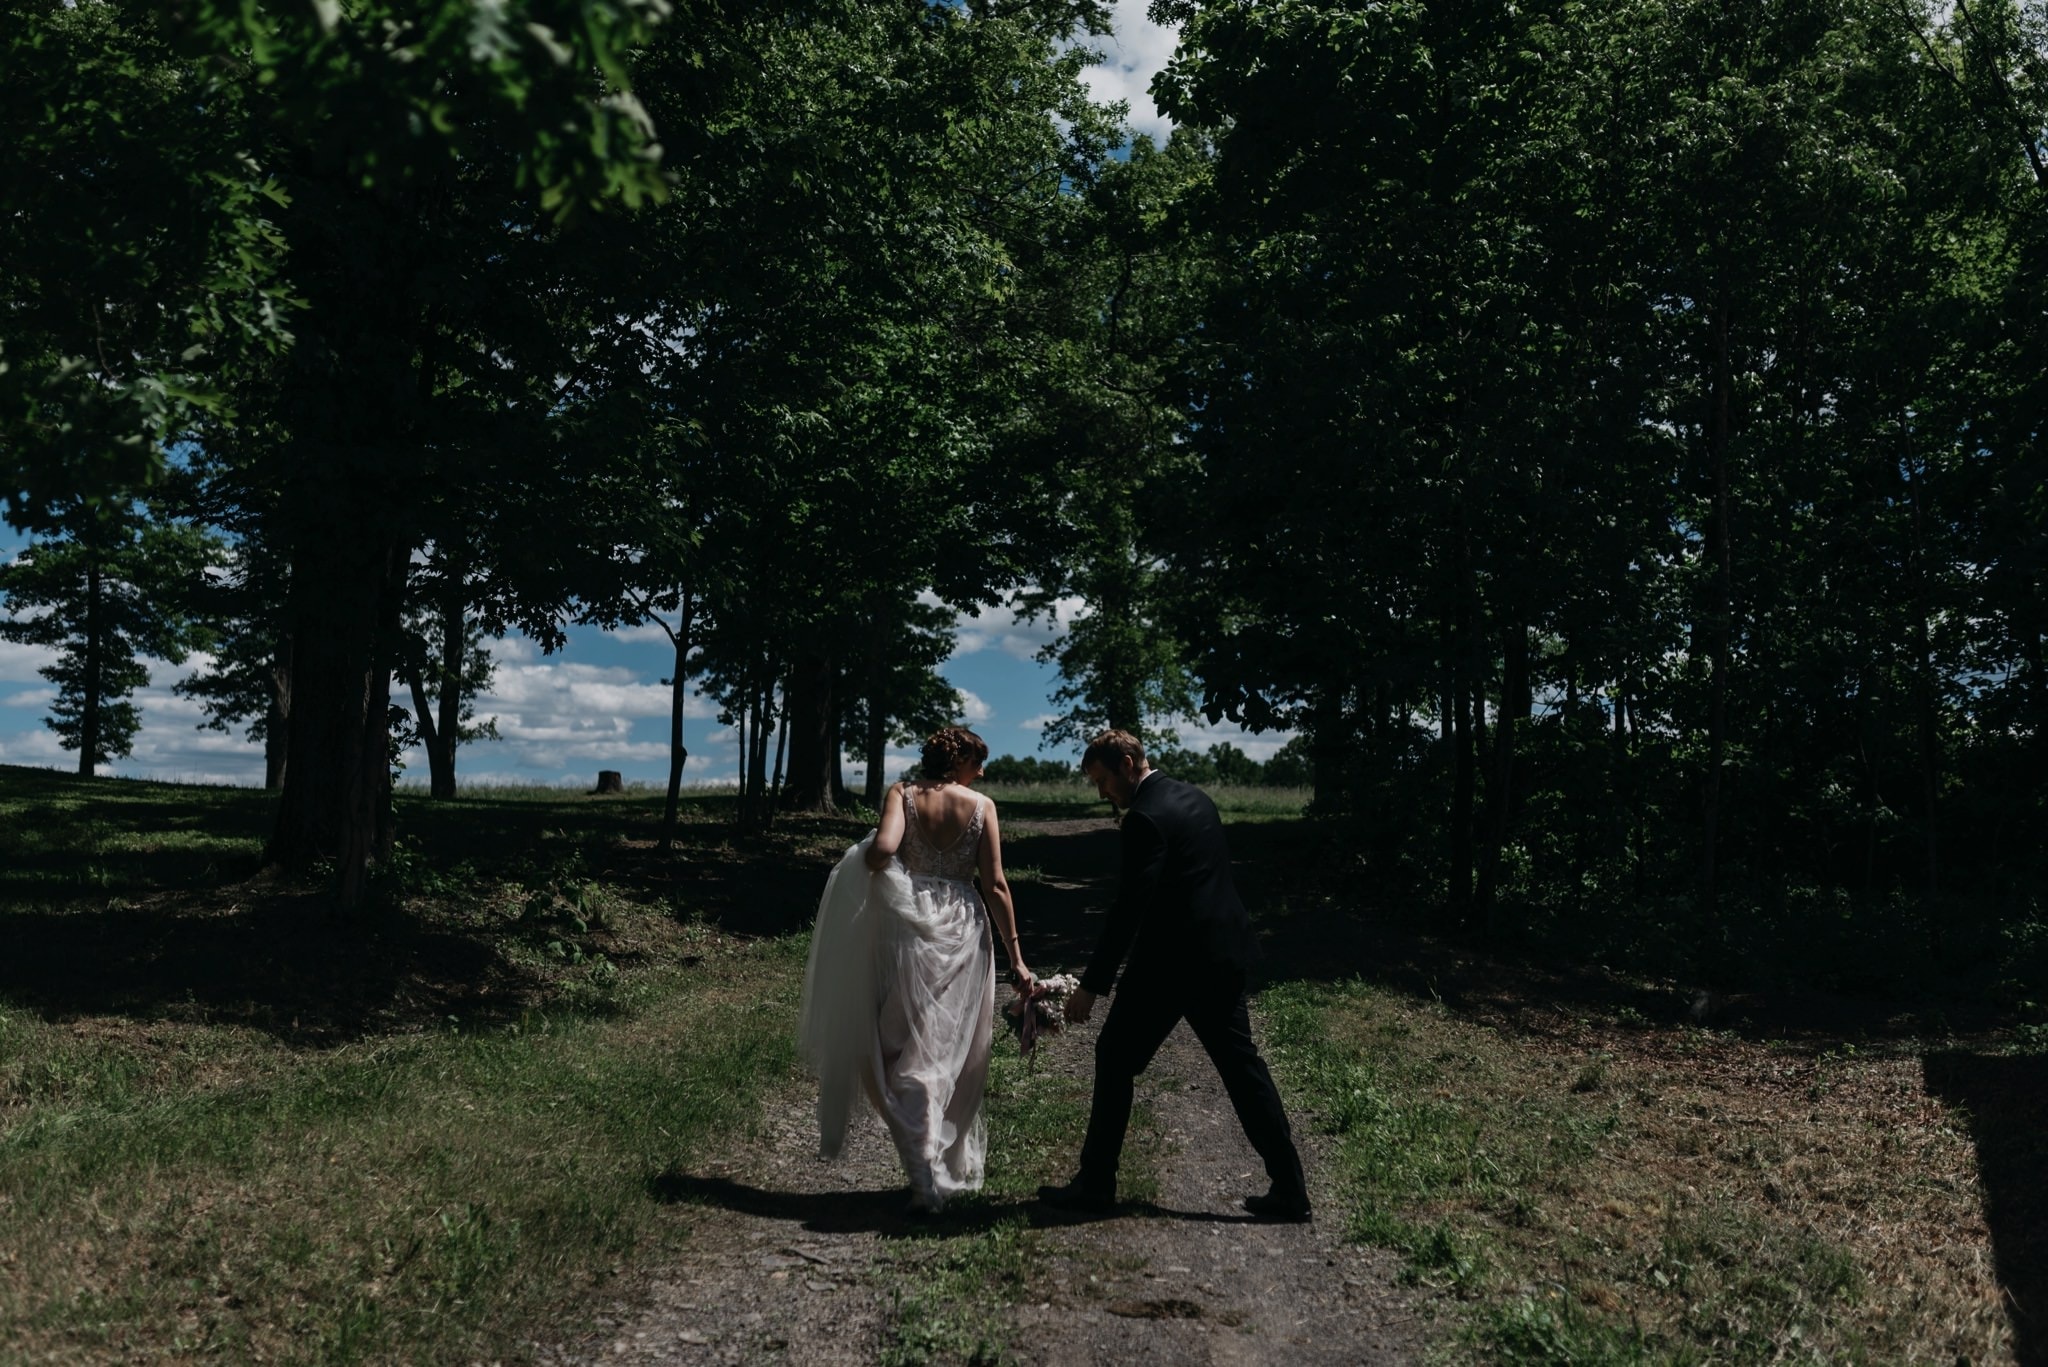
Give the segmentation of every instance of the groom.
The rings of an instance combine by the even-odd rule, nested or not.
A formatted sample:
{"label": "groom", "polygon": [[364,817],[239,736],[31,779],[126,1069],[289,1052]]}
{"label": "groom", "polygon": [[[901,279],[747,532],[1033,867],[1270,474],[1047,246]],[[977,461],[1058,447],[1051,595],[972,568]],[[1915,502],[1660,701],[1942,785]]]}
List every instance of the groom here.
{"label": "groom", "polygon": [[1258,950],[1236,889],[1217,808],[1200,789],[1150,769],[1138,739],[1113,729],[1095,737],[1084,752],[1083,769],[1103,797],[1123,810],[1121,886],[1096,953],[1064,1008],[1069,1022],[1087,1021],[1098,995],[1110,992],[1128,950],[1130,963],[1097,1040],[1093,1102],[1078,1175],[1066,1186],[1040,1188],[1041,1200],[1060,1208],[1106,1214],[1114,1205],[1116,1173],[1133,1102],[1134,1082],[1180,1019],[1186,1019],[1218,1070],[1243,1129],[1266,1166],[1272,1189],[1244,1199],[1244,1208],[1260,1219],[1299,1222],[1311,1215],[1303,1172],[1279,1095],[1251,1034],[1246,1001],[1246,968]]}

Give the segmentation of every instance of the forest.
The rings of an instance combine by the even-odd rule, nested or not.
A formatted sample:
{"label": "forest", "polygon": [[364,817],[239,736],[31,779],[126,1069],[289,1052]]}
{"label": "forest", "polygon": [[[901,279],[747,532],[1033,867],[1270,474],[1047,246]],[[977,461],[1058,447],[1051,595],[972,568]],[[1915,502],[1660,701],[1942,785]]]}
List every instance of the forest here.
{"label": "forest", "polygon": [[[1078,595],[1092,610],[1058,644],[1057,744],[1115,724],[1170,745],[1176,716],[1285,732],[1340,875],[1425,928],[1501,944],[1546,944],[1693,971],[1893,989],[1929,972],[2038,1015],[2048,939],[2040,895],[2048,781],[2048,487],[2040,424],[2048,334],[2048,12],[2029,0],[1920,7],[1915,0],[1548,0],[1517,6],[1160,0],[1181,44],[1154,86],[1171,138],[1134,137],[1082,80],[1110,18],[1099,0],[436,3],[8,0],[0,16],[7,173],[0,194],[0,500],[30,545],[0,572],[1,636],[58,650],[51,724],[86,775],[127,750],[144,657],[211,661],[179,686],[265,745],[276,804],[265,859],[285,870],[331,869],[345,909],[393,851],[392,754],[421,744],[435,796],[452,797],[492,637],[656,623],[674,644],[673,833],[686,690],[705,687],[743,737],[742,825],[879,796],[884,747],[948,717],[958,701],[936,673],[958,610]],[[840,779],[846,756],[869,761],[864,794]]]}

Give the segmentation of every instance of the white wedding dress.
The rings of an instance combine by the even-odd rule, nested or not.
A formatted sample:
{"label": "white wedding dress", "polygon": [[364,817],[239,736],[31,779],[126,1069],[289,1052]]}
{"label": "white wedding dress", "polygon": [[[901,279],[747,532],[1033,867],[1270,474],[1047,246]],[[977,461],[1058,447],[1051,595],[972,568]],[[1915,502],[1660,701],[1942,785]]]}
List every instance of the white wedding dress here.
{"label": "white wedding dress", "polygon": [[982,1105],[989,1064],[995,992],[992,939],[985,907],[973,881],[987,803],[979,796],[967,827],[949,847],[934,846],[917,817],[914,788],[905,785],[906,832],[897,857],[881,872],[869,873],[864,858],[875,834],[848,850],[828,880],[813,936],[804,983],[799,1035],[802,1053],[821,1083],[818,1107],[821,1151],[829,1158],[840,1153],[856,1093],[865,1093],[883,1120],[898,1150],[918,1209],[938,1210],[952,1194],[982,1185],[986,1144]]}

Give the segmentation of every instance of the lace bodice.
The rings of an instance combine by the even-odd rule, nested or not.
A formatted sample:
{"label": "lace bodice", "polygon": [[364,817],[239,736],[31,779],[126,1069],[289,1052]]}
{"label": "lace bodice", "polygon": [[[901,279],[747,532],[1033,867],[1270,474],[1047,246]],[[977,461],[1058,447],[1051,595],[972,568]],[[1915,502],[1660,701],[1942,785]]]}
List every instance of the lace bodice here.
{"label": "lace bodice", "polygon": [[964,830],[949,847],[941,848],[933,844],[919,820],[916,808],[916,794],[913,785],[906,783],[903,788],[906,822],[905,836],[899,849],[899,856],[910,873],[970,881],[976,873],[979,838],[983,828],[986,800],[975,794],[975,806]]}

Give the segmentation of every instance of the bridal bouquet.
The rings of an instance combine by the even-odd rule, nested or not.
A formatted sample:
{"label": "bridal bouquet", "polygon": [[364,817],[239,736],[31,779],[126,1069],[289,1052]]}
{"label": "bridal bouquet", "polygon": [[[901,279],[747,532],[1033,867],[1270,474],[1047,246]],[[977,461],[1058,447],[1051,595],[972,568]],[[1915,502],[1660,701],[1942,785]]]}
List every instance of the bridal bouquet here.
{"label": "bridal bouquet", "polygon": [[1020,1050],[1027,1059],[1033,1058],[1039,1034],[1056,1034],[1061,1027],[1061,1008],[1066,997],[1080,986],[1078,979],[1070,974],[1056,974],[1036,979],[1030,993],[1013,997],[1003,1010],[1019,1037]]}

